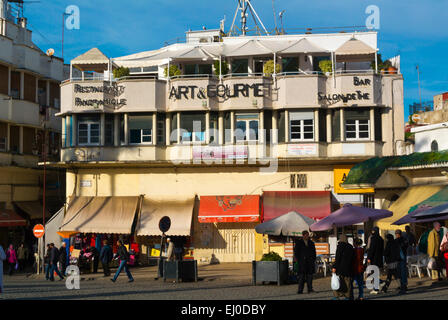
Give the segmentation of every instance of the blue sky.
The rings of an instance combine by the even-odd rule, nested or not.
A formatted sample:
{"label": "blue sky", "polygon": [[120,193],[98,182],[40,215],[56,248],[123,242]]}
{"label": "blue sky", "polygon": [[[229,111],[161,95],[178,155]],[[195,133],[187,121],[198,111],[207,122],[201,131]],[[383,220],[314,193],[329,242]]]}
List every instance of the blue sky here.
{"label": "blue sky", "polygon": [[[218,28],[220,20],[226,15],[226,30],[230,27],[236,7],[236,0],[223,0],[219,1],[201,0],[129,0],[125,1],[111,0],[40,0],[40,2],[25,4],[25,15],[29,20],[29,28],[34,31],[33,39],[43,50],[54,48],[57,56],[61,56],[62,14],[68,5],[77,5],[80,10],[80,30],[65,30],[64,55],[66,62],[93,47],[97,47],[107,55],[114,57],[162,47],[166,41],[184,37],[188,29],[197,30],[205,26],[209,29]],[[448,55],[448,0],[316,0],[311,1],[295,0],[275,0],[276,13],[286,9],[283,21],[286,31],[293,28],[355,26],[365,25],[367,15],[365,11],[368,5],[377,5],[380,9],[379,47],[383,57],[390,57],[400,53],[402,72],[404,76],[405,113],[407,116],[409,104],[419,99],[416,65],[419,65],[421,71],[422,101],[432,100],[433,95],[448,91],[448,66],[444,64]],[[253,5],[268,29],[274,29],[272,0],[253,0]]]}

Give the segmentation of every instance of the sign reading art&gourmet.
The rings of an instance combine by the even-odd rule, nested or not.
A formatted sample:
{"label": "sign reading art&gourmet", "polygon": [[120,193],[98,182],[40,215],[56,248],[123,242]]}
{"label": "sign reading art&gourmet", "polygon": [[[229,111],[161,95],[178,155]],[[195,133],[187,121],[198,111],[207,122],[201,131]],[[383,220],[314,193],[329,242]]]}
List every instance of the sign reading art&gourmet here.
{"label": "sign reading art&gourmet", "polygon": [[170,91],[169,99],[200,99],[213,98],[217,97],[226,99],[230,98],[247,97],[251,96],[256,97],[264,97],[266,90],[270,91],[270,84],[266,83],[245,84],[239,83],[232,86],[220,84],[218,85],[209,85],[206,87],[199,87],[194,85],[188,86],[173,86]]}
{"label": "sign reading art&gourmet", "polygon": [[75,97],[75,106],[79,107],[88,106],[97,108],[102,106],[106,106],[119,107],[127,104],[126,99],[118,99],[124,92],[125,87],[114,84],[110,85],[94,86],[90,85],[90,86],[75,84],[74,87],[74,94],[102,94],[111,96],[111,98],[95,99],[84,99],[80,97]]}

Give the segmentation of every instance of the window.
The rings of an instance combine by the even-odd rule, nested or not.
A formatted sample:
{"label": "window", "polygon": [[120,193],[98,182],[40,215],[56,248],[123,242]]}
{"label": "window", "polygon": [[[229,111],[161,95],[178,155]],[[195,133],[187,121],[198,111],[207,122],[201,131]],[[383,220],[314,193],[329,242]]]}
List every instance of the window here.
{"label": "window", "polygon": [[375,208],[374,199],[374,194],[364,194],[363,197],[363,207],[370,208]]}
{"label": "window", "polygon": [[100,145],[100,120],[99,115],[88,116],[80,115],[78,121],[78,145]]}
{"label": "window", "polygon": [[332,141],[340,141],[341,139],[341,133],[340,114],[341,114],[340,110],[331,110],[332,118]]}
{"label": "window", "polygon": [[7,151],[7,135],[8,125],[5,123],[0,123],[0,151]]}
{"label": "window", "polygon": [[366,140],[370,139],[370,110],[348,110],[344,112],[345,118],[345,136],[346,140]]}
{"label": "window", "polygon": [[307,188],[307,174],[290,174],[290,187],[293,188]]}
{"label": "window", "polygon": [[254,58],[254,72],[257,74],[263,74],[264,72],[264,66],[267,61],[271,60],[272,59],[267,57],[265,58]]}
{"label": "window", "polygon": [[128,119],[129,135],[129,139],[130,144],[152,144],[152,115],[142,114],[129,114]]}
{"label": "window", "polygon": [[236,123],[235,133],[236,141],[257,141],[258,137],[259,119],[258,114],[237,114],[235,123]]}
{"label": "window", "polygon": [[431,143],[431,151],[433,152],[437,152],[438,150],[438,142],[435,140],[434,139]]}
{"label": "window", "polygon": [[248,59],[234,59],[231,66],[232,74],[236,74],[247,75],[248,71]]}
{"label": "window", "polygon": [[205,114],[198,112],[185,112],[180,114],[180,133],[182,142],[205,142]]}
{"label": "window", "polygon": [[210,64],[186,64],[184,67],[184,73],[187,75],[208,75],[212,74],[212,65]]}
{"label": "window", "polygon": [[283,72],[287,72],[289,73],[293,72],[298,73],[299,65],[299,61],[298,57],[287,57],[282,59],[282,68]]}
{"label": "window", "polygon": [[216,112],[210,112],[210,122],[209,126],[210,138],[210,144],[218,144],[219,142],[219,138],[218,119],[218,113]]}
{"label": "window", "polygon": [[157,128],[156,137],[157,145],[165,145],[166,141],[165,140],[165,121],[166,117],[165,113],[158,113],[157,116]]}
{"label": "window", "polygon": [[114,115],[112,114],[106,114],[105,117],[105,145],[110,146],[114,145]]}
{"label": "window", "polygon": [[314,115],[312,111],[310,112],[290,112],[290,141],[314,141]]}
{"label": "window", "polygon": [[284,110],[278,112],[277,122],[278,134],[278,143],[285,142],[285,112]]}

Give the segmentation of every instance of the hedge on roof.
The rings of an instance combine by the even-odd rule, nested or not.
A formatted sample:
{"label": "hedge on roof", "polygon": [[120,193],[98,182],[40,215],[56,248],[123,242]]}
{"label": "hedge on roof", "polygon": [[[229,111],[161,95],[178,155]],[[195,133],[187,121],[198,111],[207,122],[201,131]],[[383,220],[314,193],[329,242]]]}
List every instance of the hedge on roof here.
{"label": "hedge on roof", "polygon": [[439,152],[435,152],[415,153],[408,155],[400,156],[378,157],[372,158],[355,165],[350,171],[343,185],[362,184],[374,184],[380,177],[386,169],[396,167],[406,167],[427,165],[448,162],[448,151],[441,151]]}

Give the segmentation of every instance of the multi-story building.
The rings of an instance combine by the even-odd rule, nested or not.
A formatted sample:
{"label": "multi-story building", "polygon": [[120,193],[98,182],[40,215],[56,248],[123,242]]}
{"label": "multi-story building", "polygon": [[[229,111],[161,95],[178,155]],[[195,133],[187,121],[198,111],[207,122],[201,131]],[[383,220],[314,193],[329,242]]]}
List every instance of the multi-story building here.
{"label": "multi-story building", "polygon": [[[5,0],[0,0],[0,215],[0,243],[6,245],[8,241],[16,245],[20,242],[31,240],[32,235],[30,229],[36,221],[43,222],[43,193],[44,171],[38,164],[39,159],[43,160],[43,145],[46,145],[46,159],[51,160],[58,159],[60,148],[61,122],[54,116],[60,109],[60,92],[59,85],[63,78],[63,63],[62,59],[48,55],[38,48],[32,41],[32,33],[27,27],[27,21],[25,17],[13,18],[10,12],[15,3]],[[48,215],[63,204],[65,196],[62,183],[65,179],[63,171],[52,168],[46,171],[46,207]]]}
{"label": "multi-story building", "polygon": [[[109,58],[95,48],[71,61],[71,67],[82,72],[80,77],[72,77],[61,84],[62,151],[61,161],[51,165],[67,169],[67,193],[71,198],[61,230],[87,233],[134,234],[139,243],[149,247],[160,242],[159,220],[164,216],[171,217],[171,228],[166,235],[187,237],[195,258],[202,262],[217,260],[224,262],[251,261],[267,250],[276,250],[287,256],[287,249],[274,238],[265,238],[254,231],[256,225],[293,209],[316,219],[324,217],[340,205],[349,202],[373,207],[373,189],[346,190],[340,187],[352,165],[372,157],[400,154],[404,140],[403,79],[401,74],[380,73],[375,67],[377,48],[377,32],[371,32],[223,37],[219,29],[187,33],[187,42],[169,45],[159,49],[123,57]],[[118,67],[129,67],[130,75],[115,80],[110,71]],[[318,65],[327,59],[328,70]]]}

